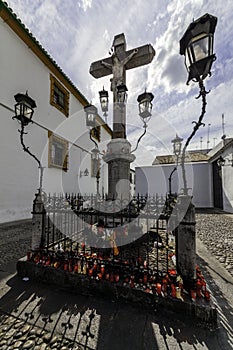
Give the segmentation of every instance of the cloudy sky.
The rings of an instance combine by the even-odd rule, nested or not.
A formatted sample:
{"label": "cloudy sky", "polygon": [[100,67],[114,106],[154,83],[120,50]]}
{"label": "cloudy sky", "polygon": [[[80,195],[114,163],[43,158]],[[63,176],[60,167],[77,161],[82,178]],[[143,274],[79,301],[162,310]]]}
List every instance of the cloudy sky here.
{"label": "cloudy sky", "polygon": [[109,52],[115,35],[124,32],[126,37],[128,50],[148,43],[152,44],[156,52],[155,58],[150,65],[127,71],[128,102],[128,138],[134,148],[138,138],[142,132],[142,124],[138,116],[137,107],[137,96],[146,89],[154,94],[153,113],[148,129],[147,135],[142,141],[136,154],[137,158],[134,165],[150,165],[156,155],[166,154],[173,151],[171,141],[177,134],[185,140],[191,132],[193,127],[192,121],[197,120],[201,112],[201,100],[194,99],[198,94],[198,85],[192,82],[186,86],[187,74],[184,64],[184,56],[179,56],[179,41],[191,21],[198,18],[207,12],[218,17],[218,22],[215,35],[214,51],[217,57],[212,69],[212,77],[205,79],[206,89],[211,91],[207,98],[207,112],[204,119],[206,126],[200,129],[192,142],[190,149],[206,149],[209,129],[209,148],[221,141],[222,132],[222,114],[224,114],[225,130],[227,137],[233,137],[233,120],[232,116],[233,96],[233,23],[232,19],[233,7],[233,0],[222,1],[218,0],[123,0],[111,0],[105,1],[95,0],[7,0],[8,4],[88,100],[95,104],[101,114],[98,98],[98,92],[103,86],[110,91],[110,76],[96,80],[89,73],[89,67],[92,62],[109,56]]}

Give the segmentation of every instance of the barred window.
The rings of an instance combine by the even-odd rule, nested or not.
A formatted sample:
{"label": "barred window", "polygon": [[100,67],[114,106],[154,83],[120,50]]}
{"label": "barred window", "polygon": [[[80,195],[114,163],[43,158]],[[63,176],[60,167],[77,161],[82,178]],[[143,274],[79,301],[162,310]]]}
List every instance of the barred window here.
{"label": "barred window", "polygon": [[69,170],[68,169],[68,156],[69,158],[68,151],[68,141],[65,140],[57,136],[56,136],[51,132],[48,133],[49,141],[49,145],[48,166],[50,167],[54,167],[59,168],[65,171]]}
{"label": "barred window", "polygon": [[69,113],[69,93],[64,87],[54,76],[50,75],[51,86],[50,91],[50,104],[57,108],[58,109],[68,117]]}

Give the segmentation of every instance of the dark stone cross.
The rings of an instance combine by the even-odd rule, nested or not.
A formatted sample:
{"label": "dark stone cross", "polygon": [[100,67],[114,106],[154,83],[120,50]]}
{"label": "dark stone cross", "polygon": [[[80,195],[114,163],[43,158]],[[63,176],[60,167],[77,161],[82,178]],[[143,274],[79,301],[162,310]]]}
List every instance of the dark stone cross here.
{"label": "dark stone cross", "polygon": [[[117,86],[122,84],[126,84],[126,70],[149,64],[152,60],[155,54],[154,48],[149,44],[127,51],[126,50],[126,41],[123,33],[115,36],[112,47],[114,51],[113,52],[112,56],[92,63],[90,67],[90,74],[96,78],[100,78],[112,74],[113,76],[111,80],[111,89],[113,92],[113,101],[115,105],[117,101]],[[121,109],[120,113],[117,112],[117,107],[118,106],[114,106],[113,123],[113,138],[126,138],[125,129],[125,108]]]}

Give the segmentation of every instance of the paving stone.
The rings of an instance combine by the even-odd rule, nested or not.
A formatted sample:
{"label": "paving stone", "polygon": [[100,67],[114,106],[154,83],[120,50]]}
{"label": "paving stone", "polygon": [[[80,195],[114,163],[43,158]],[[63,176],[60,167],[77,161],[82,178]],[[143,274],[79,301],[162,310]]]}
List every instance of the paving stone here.
{"label": "paving stone", "polygon": [[51,334],[49,333],[45,335],[44,334],[43,340],[44,342],[49,343],[51,338]]}
{"label": "paving stone", "polygon": [[54,342],[56,343],[50,344],[52,350],[53,349],[57,349],[57,348],[59,344],[58,342]]}
{"label": "paving stone", "polygon": [[28,337],[29,340],[33,340],[36,339],[36,335],[34,334],[29,334]]}
{"label": "paving stone", "polygon": [[41,346],[40,345],[36,345],[33,350],[41,350]]}
{"label": "paving stone", "polygon": [[19,340],[20,341],[15,342],[14,344],[14,348],[20,348],[20,347],[23,343],[23,342]]}
{"label": "paving stone", "polygon": [[51,345],[57,342],[58,338],[57,336],[53,336],[50,342]]}
{"label": "paving stone", "polygon": [[22,337],[23,335],[23,333],[19,331],[16,330],[14,336],[14,338],[18,339]]}
{"label": "paving stone", "polygon": [[13,337],[15,333],[15,329],[10,329],[12,330],[7,331],[4,336],[4,340],[5,338],[6,340],[12,338]]}
{"label": "paving stone", "polygon": [[1,350],[2,346],[6,344],[7,342],[7,340],[3,339],[0,341],[0,348]]}
{"label": "paving stone", "polygon": [[41,338],[46,334],[46,332],[41,330],[42,329],[38,329],[36,332],[36,335]]}
{"label": "paving stone", "polygon": [[25,325],[21,330],[22,333],[25,334],[30,330],[31,326],[29,325]]}
{"label": "paving stone", "polygon": [[36,343],[32,340],[28,340],[23,344],[22,349],[28,349],[32,348],[35,344]]}
{"label": "paving stone", "polygon": [[24,322],[20,321],[17,320],[14,325],[15,330],[16,329],[20,327],[22,327],[23,323]]}

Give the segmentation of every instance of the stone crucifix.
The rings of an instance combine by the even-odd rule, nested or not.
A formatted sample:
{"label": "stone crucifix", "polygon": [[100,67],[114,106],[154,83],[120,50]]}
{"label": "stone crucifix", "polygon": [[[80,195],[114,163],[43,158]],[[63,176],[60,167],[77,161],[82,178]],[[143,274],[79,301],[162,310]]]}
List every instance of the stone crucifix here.
{"label": "stone crucifix", "polygon": [[113,52],[112,56],[92,63],[90,67],[90,74],[96,78],[100,78],[112,74],[113,76],[111,79],[111,90],[113,93],[114,110],[113,117],[113,138],[126,138],[125,127],[125,106],[121,106],[120,112],[117,103],[117,86],[122,84],[126,84],[126,70],[134,68],[145,65],[151,62],[155,54],[154,48],[150,45],[146,45],[127,51],[126,50],[126,44],[125,35],[122,33],[114,37],[112,48],[113,48]]}
{"label": "stone crucifix", "polygon": [[[138,51],[136,48],[133,52],[132,52],[122,60],[119,59],[116,53],[115,52],[112,56],[112,63],[108,64],[110,63],[103,61],[102,60],[101,64],[112,71],[113,77],[111,80],[111,91],[115,94],[117,90],[117,86],[118,86],[125,83],[125,66]],[[116,98],[114,95],[114,101]]]}
{"label": "stone crucifix", "polygon": [[122,84],[126,85],[126,70],[149,64],[152,60],[156,52],[150,44],[126,51],[126,43],[124,33],[114,36],[112,48],[113,50],[112,56],[92,63],[90,67],[90,74],[97,79],[112,74],[111,83],[111,89],[113,93],[113,135],[112,139],[107,146],[107,152],[102,159],[108,164],[108,199],[113,199],[117,198],[130,199],[130,184],[129,180],[130,176],[130,164],[134,161],[135,157],[131,152],[131,145],[126,138],[126,108],[124,103],[124,105],[117,103],[117,87]]}

